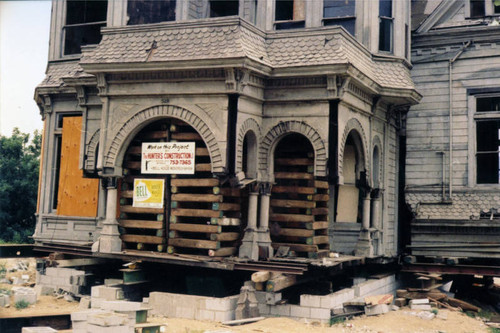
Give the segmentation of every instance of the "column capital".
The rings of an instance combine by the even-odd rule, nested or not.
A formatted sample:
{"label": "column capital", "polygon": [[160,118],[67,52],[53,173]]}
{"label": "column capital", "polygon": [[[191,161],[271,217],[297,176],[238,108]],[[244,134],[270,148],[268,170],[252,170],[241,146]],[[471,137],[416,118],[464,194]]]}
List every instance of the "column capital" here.
{"label": "column capital", "polygon": [[117,185],[118,181],[117,182],[117,177],[104,177],[102,180],[102,186],[107,189],[117,189]]}
{"label": "column capital", "polygon": [[263,195],[271,195],[272,184],[268,182],[263,182],[261,183],[260,184],[260,193]]}

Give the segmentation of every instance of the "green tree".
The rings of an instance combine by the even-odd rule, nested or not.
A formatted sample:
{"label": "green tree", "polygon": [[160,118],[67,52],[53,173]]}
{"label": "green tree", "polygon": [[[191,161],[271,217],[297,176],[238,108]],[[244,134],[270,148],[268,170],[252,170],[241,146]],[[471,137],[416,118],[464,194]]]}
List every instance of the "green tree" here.
{"label": "green tree", "polygon": [[35,216],[37,200],[37,195],[39,168],[39,160],[41,148],[41,134],[36,130],[30,143],[30,134],[21,133],[18,128],[14,128],[11,138],[0,135],[0,239],[6,241],[19,243],[29,241],[29,237],[33,234],[36,221]]}

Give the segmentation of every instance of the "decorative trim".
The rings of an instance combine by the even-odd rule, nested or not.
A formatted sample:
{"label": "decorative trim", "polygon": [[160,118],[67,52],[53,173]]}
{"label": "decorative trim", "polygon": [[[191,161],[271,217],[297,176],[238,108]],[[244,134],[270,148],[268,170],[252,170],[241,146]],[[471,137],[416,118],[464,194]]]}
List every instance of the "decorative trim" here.
{"label": "decorative trim", "polygon": [[86,99],[85,88],[82,86],[75,86],[77,97],[78,103],[80,107],[82,107],[86,105]]}
{"label": "decorative trim", "polygon": [[104,73],[98,73],[94,75],[96,75],[97,83],[97,87],[100,95],[106,94],[107,92],[107,87],[105,75]]}
{"label": "decorative trim", "polygon": [[100,129],[97,129],[92,136],[89,142],[86,146],[85,170],[90,171],[95,171],[96,169],[97,153],[96,155],[100,136]]}
{"label": "decorative trim", "polygon": [[43,102],[43,110],[45,114],[50,114],[53,112],[53,108],[52,101],[50,95],[44,95],[42,96]]}
{"label": "decorative trim", "polygon": [[112,168],[121,166],[122,160],[118,158],[123,156],[126,147],[132,136],[136,134],[142,128],[148,124],[160,118],[169,117],[175,118],[184,121],[193,127],[200,135],[206,144],[211,158],[212,170],[213,173],[220,173],[224,171],[222,158],[218,143],[212,131],[204,121],[199,116],[192,112],[179,106],[169,105],[157,105],[138,112],[126,121],[113,138],[109,147],[105,155],[104,167]]}
{"label": "decorative trim", "polygon": [[245,136],[250,130],[255,134],[257,141],[257,156],[259,156],[259,142],[261,142],[261,132],[259,124],[255,120],[250,118],[244,121],[240,128],[238,132],[236,151],[236,172],[242,171],[243,155],[243,144]]}
{"label": "decorative trim", "polygon": [[[379,136],[375,134],[372,138],[372,155],[370,159],[369,159],[373,165],[373,154],[375,147],[377,147],[379,152],[379,173],[378,177],[379,181],[379,188],[383,188],[384,182],[384,165],[385,167],[384,158],[384,154],[382,142]],[[373,188],[375,184],[372,184]],[[372,168],[373,170],[373,166],[372,164]],[[373,178],[372,176],[372,180],[373,182]]]}
{"label": "decorative trim", "polygon": [[259,169],[262,174],[267,174],[270,167],[269,161],[273,159],[272,154],[275,146],[280,138],[286,134],[293,133],[298,133],[303,135],[310,140],[315,152],[314,172],[315,176],[323,177],[327,175],[327,151],[325,147],[324,141],[316,130],[305,122],[303,121],[288,121],[284,122],[281,122],[269,130],[265,137],[262,139],[261,146],[259,153]]}
{"label": "decorative trim", "polygon": [[365,167],[365,170],[368,178],[370,178],[370,170],[368,160],[369,160],[368,156],[367,139],[365,132],[359,120],[355,118],[351,118],[345,126],[342,138],[339,147],[338,169],[339,177],[343,178],[343,160],[346,141],[349,134],[354,131],[358,134],[361,140],[361,147],[357,147],[362,149],[363,156],[362,157],[362,163]]}
{"label": "decorative trim", "polygon": [[319,76],[317,77],[303,77],[287,78],[283,78],[269,79],[266,83],[266,87],[271,88],[293,87],[302,86],[321,86],[323,87],[327,85],[327,80],[325,76]]}
{"label": "decorative trim", "polygon": [[348,91],[355,96],[362,100],[366,103],[368,104],[372,104],[373,103],[373,99],[371,96],[371,94],[369,94],[364,91],[359,87],[352,82],[349,82],[347,86]]}
{"label": "decorative trim", "polygon": [[225,78],[225,70],[216,68],[218,69],[209,69],[191,70],[175,71],[153,72],[138,72],[116,73],[110,74],[108,80],[109,82],[116,81],[164,81],[184,79],[212,79],[216,78],[221,79]]}

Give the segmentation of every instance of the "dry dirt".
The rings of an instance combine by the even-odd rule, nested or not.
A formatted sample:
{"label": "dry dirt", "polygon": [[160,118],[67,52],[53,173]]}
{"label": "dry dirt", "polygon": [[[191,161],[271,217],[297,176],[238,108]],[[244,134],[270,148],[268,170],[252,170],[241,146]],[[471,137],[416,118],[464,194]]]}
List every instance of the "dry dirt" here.
{"label": "dry dirt", "polygon": [[[286,318],[276,317],[245,325],[237,326],[225,326],[216,322],[191,320],[174,318],[150,317],[147,321],[165,324],[165,333],[226,333],[247,332],[270,333],[325,333],[348,332],[359,333],[363,332],[370,333],[436,333],[440,332],[449,333],[490,332],[482,320],[469,317],[462,313],[442,309],[438,312],[445,315],[446,319],[435,318],[431,320],[425,320],[411,314],[412,312],[407,308],[403,308],[398,311],[389,312],[383,315],[369,317],[363,316],[332,326],[313,321],[305,322],[299,322]],[[59,313],[70,313],[78,310],[78,303],[56,298],[52,296],[43,296],[38,299],[37,303],[21,310],[16,309],[13,303],[7,308],[0,308],[0,318],[22,316],[41,315]],[[7,272],[7,278],[18,277],[24,274],[30,274],[30,282],[35,282],[36,263],[34,259],[20,259],[27,263],[28,271]],[[5,265],[7,269],[14,267],[19,259],[0,260],[0,266]],[[0,289],[11,289],[14,285],[8,284],[0,284]]]}

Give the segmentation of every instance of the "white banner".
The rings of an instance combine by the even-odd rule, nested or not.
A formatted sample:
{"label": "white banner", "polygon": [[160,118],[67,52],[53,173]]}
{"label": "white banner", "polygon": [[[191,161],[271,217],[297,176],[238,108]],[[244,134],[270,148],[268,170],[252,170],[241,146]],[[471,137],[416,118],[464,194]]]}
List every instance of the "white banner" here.
{"label": "white banner", "polygon": [[195,142],[153,142],[151,143],[142,143],[141,169],[141,173],[146,174],[194,174],[195,170]]}

